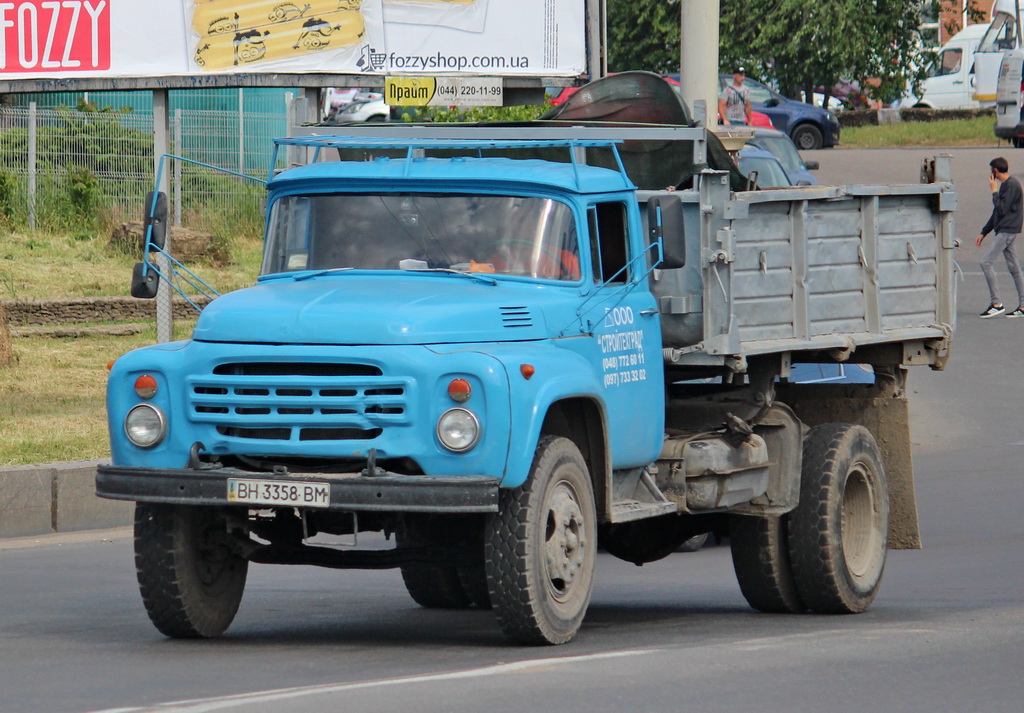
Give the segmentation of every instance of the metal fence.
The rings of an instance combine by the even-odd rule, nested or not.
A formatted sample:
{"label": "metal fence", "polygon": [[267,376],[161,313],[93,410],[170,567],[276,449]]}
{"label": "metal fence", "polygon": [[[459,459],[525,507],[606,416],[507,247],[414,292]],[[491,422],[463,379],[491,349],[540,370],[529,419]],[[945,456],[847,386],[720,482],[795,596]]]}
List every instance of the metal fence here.
{"label": "metal fence", "polygon": [[[30,229],[49,226],[57,213],[72,211],[88,200],[115,220],[139,217],[145,193],[152,188],[155,176],[153,111],[83,111],[65,107],[40,109],[32,102],[28,107],[0,107],[0,212],[10,225],[27,225]],[[196,161],[264,178],[270,162],[270,137],[285,133],[289,108],[283,104],[277,113],[247,113],[241,101],[235,111],[171,109],[171,152]],[[196,180],[196,171],[175,170],[176,215],[188,214],[188,205],[208,200],[239,182]]]}

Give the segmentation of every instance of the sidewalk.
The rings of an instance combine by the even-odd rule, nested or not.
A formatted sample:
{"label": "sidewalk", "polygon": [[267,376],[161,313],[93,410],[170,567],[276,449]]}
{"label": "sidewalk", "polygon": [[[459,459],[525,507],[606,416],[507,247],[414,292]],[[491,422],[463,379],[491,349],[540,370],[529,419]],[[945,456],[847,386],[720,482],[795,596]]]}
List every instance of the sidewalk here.
{"label": "sidewalk", "polygon": [[63,463],[56,463],[0,468],[0,538],[5,538],[118,527],[131,524],[133,516],[133,502],[101,499],[95,495],[95,482],[96,466],[104,461],[79,461]]}

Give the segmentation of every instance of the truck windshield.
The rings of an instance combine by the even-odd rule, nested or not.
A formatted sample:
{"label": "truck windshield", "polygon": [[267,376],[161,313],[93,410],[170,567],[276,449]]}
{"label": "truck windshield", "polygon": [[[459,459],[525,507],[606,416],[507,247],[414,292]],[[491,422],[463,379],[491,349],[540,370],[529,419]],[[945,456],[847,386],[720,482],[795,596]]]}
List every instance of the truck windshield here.
{"label": "truck windshield", "polygon": [[262,274],[347,268],[373,270],[446,270],[513,275],[555,280],[579,280],[580,262],[574,214],[568,205],[548,198],[497,195],[431,194],[316,194],[283,196],[272,205]]}

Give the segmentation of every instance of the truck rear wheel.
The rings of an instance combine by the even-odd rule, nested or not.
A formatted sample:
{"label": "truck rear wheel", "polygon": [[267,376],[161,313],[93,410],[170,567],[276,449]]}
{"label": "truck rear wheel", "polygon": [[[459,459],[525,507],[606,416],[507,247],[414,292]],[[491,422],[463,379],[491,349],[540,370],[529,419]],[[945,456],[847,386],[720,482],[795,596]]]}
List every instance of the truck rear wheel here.
{"label": "truck rear wheel", "polygon": [[[418,605],[428,608],[451,609],[465,608],[471,606],[471,599],[462,586],[457,568],[453,565],[411,564],[400,566],[402,578],[408,593]],[[431,542],[431,536],[436,534],[436,528],[432,526],[430,520],[423,521],[408,519],[396,534],[397,546],[401,549],[428,546]]]}
{"label": "truck rear wheel", "polygon": [[456,566],[415,564],[401,566],[401,574],[407,591],[416,603],[427,608],[454,609],[469,607],[472,602],[462,585]]}
{"label": "truck rear wheel", "polygon": [[801,599],[791,570],[787,539],[788,517],[760,517],[733,515],[729,521],[730,547],[735,571],[742,594],[750,606],[758,611],[774,613],[799,613],[807,609]]}
{"label": "truck rear wheel", "polygon": [[214,508],[138,503],[136,507],[134,535],[135,559],[140,590],[146,610],[152,622],[161,633],[174,638],[203,638],[219,636],[230,625],[238,610],[247,577],[248,561],[229,549],[225,541],[227,526],[223,515]]}
{"label": "truck rear wheel", "polygon": [[887,550],[889,511],[887,487],[882,459],[874,438],[865,427],[853,424],[823,424],[811,429],[805,440],[799,505],[789,515],[789,547],[793,575],[801,598],[812,611],[824,613],[858,613],[866,610],[876,596],[881,580]]}
{"label": "truck rear wheel", "polygon": [[488,519],[485,562],[490,596],[503,632],[514,641],[536,644],[559,644],[567,642],[575,636],[585,615],[591,595],[597,544],[595,503],[587,466],[577,446],[567,438],[546,436],[539,441],[528,479],[521,487],[501,491],[498,513]]}

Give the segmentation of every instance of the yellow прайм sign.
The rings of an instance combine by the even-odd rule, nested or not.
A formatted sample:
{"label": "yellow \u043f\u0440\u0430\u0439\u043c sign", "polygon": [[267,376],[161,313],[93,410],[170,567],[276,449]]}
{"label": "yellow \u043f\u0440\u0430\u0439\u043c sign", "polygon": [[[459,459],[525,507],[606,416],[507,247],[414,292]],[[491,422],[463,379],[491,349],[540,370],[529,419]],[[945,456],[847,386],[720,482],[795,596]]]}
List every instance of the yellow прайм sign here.
{"label": "yellow \u043f\u0440\u0430\u0439\u043c sign", "polygon": [[493,77],[405,77],[385,77],[385,102],[392,106],[428,106],[451,107],[503,106],[503,83],[501,78]]}
{"label": "yellow \u043f\u0440\u0430\u0439\u043c sign", "polygon": [[385,82],[385,100],[388,105],[395,106],[427,106],[434,97],[436,89],[436,80],[431,77],[386,77]]}

